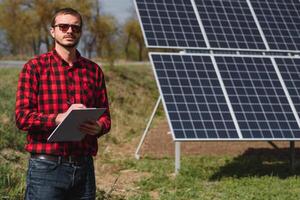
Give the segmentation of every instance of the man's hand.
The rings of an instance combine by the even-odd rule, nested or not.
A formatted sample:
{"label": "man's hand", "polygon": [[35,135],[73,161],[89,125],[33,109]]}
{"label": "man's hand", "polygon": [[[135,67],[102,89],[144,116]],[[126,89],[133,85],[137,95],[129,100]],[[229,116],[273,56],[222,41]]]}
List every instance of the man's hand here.
{"label": "man's hand", "polygon": [[103,132],[102,124],[101,124],[97,121],[87,121],[83,123],[82,123],[79,128],[80,131],[86,134],[91,135],[98,135],[102,136]]}
{"label": "man's hand", "polygon": [[66,112],[58,114],[55,120],[56,124],[56,125],[60,124],[71,111],[71,110],[76,109],[86,108],[86,106],[82,104],[72,104]]}

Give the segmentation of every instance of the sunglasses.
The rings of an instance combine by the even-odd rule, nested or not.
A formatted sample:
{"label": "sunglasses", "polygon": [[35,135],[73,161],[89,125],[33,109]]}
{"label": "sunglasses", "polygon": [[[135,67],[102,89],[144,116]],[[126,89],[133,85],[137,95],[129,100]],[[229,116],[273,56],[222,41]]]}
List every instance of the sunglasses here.
{"label": "sunglasses", "polygon": [[72,31],[76,33],[80,33],[81,31],[81,27],[80,25],[68,24],[58,24],[53,26],[54,27],[59,27],[59,30],[63,32],[64,33],[66,33],[69,29],[71,26]]}

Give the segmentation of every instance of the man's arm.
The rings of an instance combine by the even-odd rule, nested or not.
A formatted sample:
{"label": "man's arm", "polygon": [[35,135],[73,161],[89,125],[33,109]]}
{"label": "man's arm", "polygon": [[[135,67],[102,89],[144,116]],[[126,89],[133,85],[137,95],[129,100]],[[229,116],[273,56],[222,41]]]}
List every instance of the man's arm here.
{"label": "man's arm", "polygon": [[101,128],[101,130],[98,134],[98,138],[99,137],[109,132],[111,127],[111,121],[110,114],[109,105],[106,87],[104,76],[103,72],[102,71],[100,67],[99,70],[99,86],[97,94],[97,104],[96,106],[100,108],[106,108],[106,110],[102,116],[101,114],[101,116],[97,122]]}
{"label": "man's arm", "polygon": [[52,129],[56,126],[55,120],[58,114],[46,114],[37,112],[37,99],[39,83],[38,78],[38,74],[36,68],[32,63],[26,63],[19,76],[16,98],[16,103],[15,114],[16,124],[18,128],[25,131],[32,130],[43,130],[48,131]]}

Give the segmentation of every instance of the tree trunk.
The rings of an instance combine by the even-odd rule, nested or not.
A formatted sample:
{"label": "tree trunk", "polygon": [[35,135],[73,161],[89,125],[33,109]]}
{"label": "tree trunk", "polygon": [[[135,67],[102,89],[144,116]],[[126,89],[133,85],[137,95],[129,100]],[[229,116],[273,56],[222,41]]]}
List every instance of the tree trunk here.
{"label": "tree trunk", "polygon": [[142,61],[143,59],[143,43],[140,42],[139,45],[139,61]]}
{"label": "tree trunk", "polygon": [[129,48],[131,37],[130,35],[129,35],[126,42],[124,51],[125,51],[126,60],[129,60]]}
{"label": "tree trunk", "polygon": [[34,54],[37,55],[38,53],[37,45],[35,39],[32,39],[32,49]]}
{"label": "tree trunk", "polygon": [[46,34],[44,39],[45,41],[46,46],[48,51],[50,51],[52,47],[50,45],[49,39],[47,34]]}

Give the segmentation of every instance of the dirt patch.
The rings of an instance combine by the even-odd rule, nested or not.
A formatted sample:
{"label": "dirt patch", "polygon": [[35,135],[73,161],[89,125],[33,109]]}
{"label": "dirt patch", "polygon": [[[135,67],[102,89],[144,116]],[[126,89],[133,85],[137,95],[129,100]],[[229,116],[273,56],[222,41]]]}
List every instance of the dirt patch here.
{"label": "dirt patch", "polygon": [[4,113],[0,115],[0,122],[2,125],[6,125],[10,123],[10,119],[7,115],[7,114]]}
{"label": "dirt patch", "polygon": [[[202,142],[181,142],[181,156],[190,155],[205,155],[209,156],[224,155],[235,156],[251,154],[274,154],[279,157],[283,156],[285,157],[289,156],[289,142],[271,142],[274,144],[271,144],[265,141],[261,142],[255,141],[252,142],[246,141],[241,142],[237,141],[206,142],[200,141]],[[97,187],[101,190],[108,192],[113,189],[112,194],[121,196],[125,199],[131,195],[139,193],[139,188],[134,184],[143,178],[151,176],[149,174],[140,172],[133,170],[122,170],[120,167],[113,163],[102,163],[103,158],[100,156],[98,160],[95,161]],[[167,122],[162,122],[155,127],[150,129],[141,148],[139,153],[141,158],[147,156],[155,158],[170,157],[174,157],[175,147]],[[140,136],[127,143],[105,146],[100,149],[102,156],[107,155],[112,158],[120,159],[127,158],[134,158],[135,152],[142,136],[142,132]],[[300,157],[300,144],[296,143],[295,145],[297,149],[296,155]],[[154,191],[150,194],[153,199],[157,199],[158,195],[156,191]]]}
{"label": "dirt patch", "polygon": [[99,190],[104,191],[105,191],[106,194],[110,194],[114,196],[120,196],[123,198],[127,199],[127,197],[131,196],[138,193],[139,189],[135,184],[135,183],[139,181],[143,178],[151,176],[147,173],[143,172],[139,172],[135,170],[122,170],[113,164],[104,164],[100,162],[95,162],[96,184]]}
{"label": "dirt patch", "polygon": [[[265,141],[217,141],[219,142],[211,141],[201,141],[197,142],[181,142],[181,154],[184,155],[230,155],[232,156],[244,154],[247,150],[252,149],[275,149],[276,147],[280,149],[285,149],[289,148],[290,143],[287,141],[273,141],[272,144]],[[141,156],[162,157],[169,156],[174,157],[175,147],[167,122],[163,122],[156,127],[150,130],[147,135],[143,145],[140,152]],[[300,144],[296,142],[295,144],[296,148],[300,148]]]}

